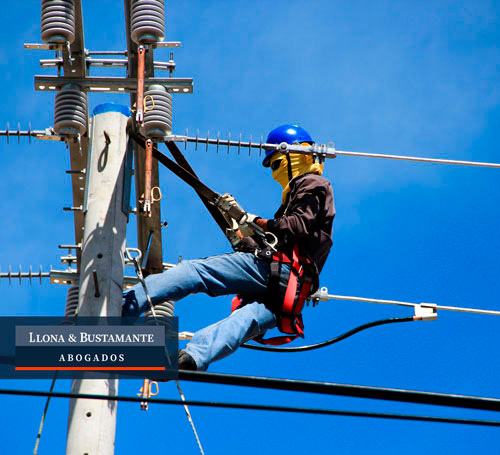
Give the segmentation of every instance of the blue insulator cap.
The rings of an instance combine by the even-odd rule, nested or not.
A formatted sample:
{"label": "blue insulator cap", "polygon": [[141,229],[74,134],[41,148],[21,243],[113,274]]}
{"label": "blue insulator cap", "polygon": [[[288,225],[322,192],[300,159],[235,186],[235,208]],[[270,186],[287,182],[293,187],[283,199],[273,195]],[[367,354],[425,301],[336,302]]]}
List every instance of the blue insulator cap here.
{"label": "blue insulator cap", "polygon": [[131,112],[130,107],[123,105],[117,103],[110,102],[104,103],[99,105],[94,108],[93,112],[93,116],[109,112],[117,112],[121,113],[127,117],[131,117]]}

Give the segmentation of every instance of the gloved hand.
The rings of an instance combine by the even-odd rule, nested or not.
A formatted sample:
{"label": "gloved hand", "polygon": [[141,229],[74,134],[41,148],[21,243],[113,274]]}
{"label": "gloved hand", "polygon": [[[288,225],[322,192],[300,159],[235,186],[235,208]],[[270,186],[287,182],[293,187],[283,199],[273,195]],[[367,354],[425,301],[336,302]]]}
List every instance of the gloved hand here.
{"label": "gloved hand", "polygon": [[242,217],[238,223],[240,232],[243,236],[243,237],[247,237],[255,234],[255,229],[260,229],[254,225],[250,224],[255,222],[259,217],[253,214],[246,212],[244,216]]}
{"label": "gloved hand", "polygon": [[238,204],[233,196],[227,193],[220,196],[216,202],[216,206],[224,213],[225,212],[232,218],[238,221],[246,214],[245,210]]}
{"label": "gloved hand", "polygon": [[227,212],[219,208],[219,210],[229,225],[233,231],[235,231],[240,228],[239,227],[238,223],[235,219],[230,216],[229,216]]}

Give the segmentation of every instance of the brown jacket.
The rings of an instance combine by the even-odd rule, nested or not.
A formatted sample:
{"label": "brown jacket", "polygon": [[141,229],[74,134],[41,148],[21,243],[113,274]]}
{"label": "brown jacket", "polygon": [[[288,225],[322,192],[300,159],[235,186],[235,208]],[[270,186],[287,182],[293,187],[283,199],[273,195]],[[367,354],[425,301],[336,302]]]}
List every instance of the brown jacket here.
{"label": "brown jacket", "polygon": [[[267,221],[267,230],[275,234],[278,238],[278,250],[283,252],[290,257],[295,243],[298,242],[300,254],[309,258],[316,265],[319,274],[325,263],[332,245],[332,229],[335,210],[333,192],[330,182],[326,178],[310,173],[295,177],[290,183],[290,191],[287,196],[286,203],[280,207],[272,219]],[[252,248],[254,243],[249,239],[244,239],[247,247]]]}

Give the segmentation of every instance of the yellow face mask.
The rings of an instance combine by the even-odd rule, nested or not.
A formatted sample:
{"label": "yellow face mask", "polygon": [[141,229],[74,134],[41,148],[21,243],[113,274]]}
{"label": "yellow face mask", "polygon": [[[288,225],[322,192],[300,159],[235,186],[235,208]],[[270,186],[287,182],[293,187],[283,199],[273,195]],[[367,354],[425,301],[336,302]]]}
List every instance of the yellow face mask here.
{"label": "yellow face mask", "polygon": [[[311,173],[322,175],[324,165],[317,162],[311,156],[295,153],[291,153],[287,155],[289,156],[292,172],[292,179],[300,175]],[[282,198],[282,203],[284,204],[288,193],[290,190],[289,184],[288,165],[287,156],[281,153],[276,153],[270,161],[270,165],[271,169],[276,168],[272,172],[273,179],[279,183],[283,189]],[[307,142],[300,145],[310,145]]]}

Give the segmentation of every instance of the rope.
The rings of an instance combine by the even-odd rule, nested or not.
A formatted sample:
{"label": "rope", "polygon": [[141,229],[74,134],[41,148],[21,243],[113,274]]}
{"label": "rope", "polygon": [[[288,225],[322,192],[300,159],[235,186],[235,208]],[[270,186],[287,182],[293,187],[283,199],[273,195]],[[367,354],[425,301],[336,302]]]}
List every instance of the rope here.
{"label": "rope", "polygon": [[[152,314],[156,325],[160,325],[158,321],[154,307],[144,278],[142,272],[138,259],[142,253],[138,249],[138,255],[133,257],[128,251],[127,253],[129,257],[133,261],[136,273],[142,286],[146,296],[148,304]],[[198,446],[202,455],[205,455],[200,439],[193,420],[186,400],[181,388],[178,380],[175,381],[181,400],[185,404],[183,404],[186,415],[194,433]],[[170,356],[165,345],[165,353],[170,364]]]}
{"label": "rope", "polygon": [[[33,455],[37,455],[40,441],[45,421],[46,416],[48,411],[49,404],[50,402],[51,396],[52,395],[47,395],[47,398],[40,424],[33,452]],[[57,374],[57,370],[52,380],[51,386],[50,387],[49,394],[51,394],[53,391],[56,382]]]}
{"label": "rope", "polygon": [[312,408],[291,407],[272,405],[263,405],[240,403],[208,402],[200,401],[193,401],[185,402],[178,400],[116,396],[85,394],[80,394],[57,392],[33,391],[5,389],[0,389],[0,395],[43,396],[58,398],[68,398],[73,399],[78,398],[87,399],[108,400],[138,403],[145,400],[151,403],[170,405],[188,404],[194,406],[228,409],[238,409],[267,411],[288,412],[310,414],[376,418],[446,423],[475,425],[495,427],[500,427],[500,421],[461,419],[410,415],[336,410]]}
{"label": "rope", "polygon": [[338,336],[322,342],[310,345],[294,347],[274,347],[262,346],[246,344],[242,344],[241,347],[254,350],[273,352],[302,352],[317,349],[328,346],[341,341],[353,335],[369,328],[392,323],[409,322],[419,320],[412,317],[405,317],[403,318],[392,318],[375,321],[361,325]]}

